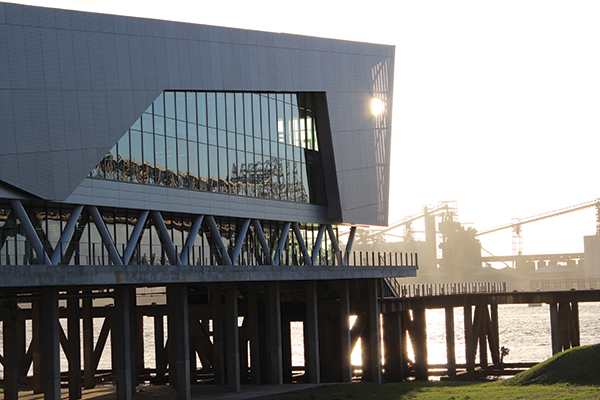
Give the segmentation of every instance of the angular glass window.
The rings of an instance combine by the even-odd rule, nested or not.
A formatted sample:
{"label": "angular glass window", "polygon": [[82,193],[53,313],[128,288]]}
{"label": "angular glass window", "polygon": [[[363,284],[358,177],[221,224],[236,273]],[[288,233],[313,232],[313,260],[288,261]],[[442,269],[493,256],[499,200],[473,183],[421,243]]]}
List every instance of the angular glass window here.
{"label": "angular glass window", "polygon": [[135,183],[174,187],[296,202],[326,204],[323,175],[313,105],[313,93],[210,92],[170,90],[160,94],[157,98],[90,173],[91,178],[123,181]]}

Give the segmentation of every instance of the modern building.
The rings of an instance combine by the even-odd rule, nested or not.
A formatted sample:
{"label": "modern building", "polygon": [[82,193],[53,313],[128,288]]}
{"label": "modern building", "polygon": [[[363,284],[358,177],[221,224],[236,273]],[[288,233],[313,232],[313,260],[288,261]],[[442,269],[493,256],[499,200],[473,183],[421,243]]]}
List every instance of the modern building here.
{"label": "modern building", "polygon": [[[34,390],[43,391],[46,398],[60,398],[60,342],[69,360],[69,386],[76,397],[81,373],[79,342],[61,336],[83,340],[85,386],[93,385],[101,345],[89,337],[96,315],[107,317],[101,332],[112,332],[112,362],[119,398],[128,398],[146,369],[139,341],[141,315],[169,319],[168,351],[157,345],[154,379],[165,372],[181,398],[189,398],[191,375],[197,372],[195,356],[216,381],[238,391],[241,383],[280,383],[292,379],[284,321],[304,321],[306,380],[349,380],[350,329],[328,333],[333,325],[320,315],[331,301],[347,305],[344,312],[335,311],[338,330],[352,310],[352,299],[371,298],[371,319],[375,321],[381,278],[415,276],[416,262],[406,255],[351,253],[355,225],[386,225],[388,221],[390,148],[394,47],[390,46],[0,3],[0,288],[4,339],[3,362],[5,398],[14,398],[23,367],[33,362]],[[145,288],[166,288],[167,306],[145,311],[134,295]],[[381,379],[381,362],[377,342],[372,343],[373,354],[362,369]],[[35,339],[26,344],[21,326],[31,319]],[[102,315],[91,299],[112,302]],[[323,341],[334,341],[343,348],[333,355]],[[371,322],[371,337],[378,341],[379,323]],[[68,332],[62,336],[59,318],[68,318]],[[337,364],[339,371],[329,377],[325,367]],[[248,322],[238,328],[238,315]]]}

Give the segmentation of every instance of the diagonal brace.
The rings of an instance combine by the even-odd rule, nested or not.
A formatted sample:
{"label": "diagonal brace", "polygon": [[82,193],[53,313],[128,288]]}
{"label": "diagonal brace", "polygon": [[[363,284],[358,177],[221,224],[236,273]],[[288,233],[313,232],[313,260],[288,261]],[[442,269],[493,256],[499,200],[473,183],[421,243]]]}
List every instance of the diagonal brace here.
{"label": "diagonal brace", "polygon": [[208,222],[211,233],[216,245],[221,253],[221,260],[222,264],[227,265],[232,265],[232,263],[219,231],[213,216],[207,216],[206,218]]}
{"label": "diagonal brace", "polygon": [[282,253],[289,231],[291,223],[287,221],[282,229],[281,235],[279,239],[278,244],[273,261],[273,265],[279,265],[281,253]]}
{"label": "diagonal brace", "polygon": [[181,262],[178,256],[170,234],[167,229],[161,214],[159,211],[152,211],[151,213],[153,222],[155,226],[158,230],[159,236],[161,243],[165,248],[167,252],[170,261],[172,265],[181,265]]}
{"label": "diagonal brace", "polygon": [[22,204],[19,200],[10,200],[11,206],[16,215],[25,231],[27,238],[31,244],[37,255],[39,262],[46,265],[52,265],[52,263],[46,252],[42,243],[34,228],[32,223],[25,210]]}
{"label": "diagonal brace", "polygon": [[181,265],[189,265],[189,257],[190,251],[195,242],[202,224],[204,217],[203,215],[199,215],[195,218],[188,235],[184,247],[180,255]]}
{"label": "diagonal brace", "polygon": [[263,231],[259,221],[255,219],[252,222],[255,232],[260,243],[262,248],[265,259],[265,265],[273,265],[270,248],[267,242]]}
{"label": "diagonal brace", "polygon": [[326,227],[326,225],[320,225],[319,229],[312,252],[312,265],[316,265],[318,260],[318,256],[319,254],[322,241]]}
{"label": "diagonal brace", "polygon": [[234,250],[232,256],[232,261],[233,265],[238,265],[237,262],[244,241],[250,224],[250,218],[243,221],[237,236]]}
{"label": "diagonal brace", "polygon": [[293,222],[295,223],[292,223],[292,228],[294,232],[300,248],[303,254],[306,266],[307,265],[313,265],[312,260],[308,251],[302,235],[300,230],[299,225],[297,222]]}
{"label": "diagonal brace", "polygon": [[73,210],[57,244],[56,248],[55,248],[51,257],[51,261],[53,265],[57,265],[63,261],[61,259],[64,252],[68,245],[73,232],[83,209],[83,205],[77,205]]}
{"label": "diagonal brace", "polygon": [[124,265],[117,251],[113,241],[99,212],[96,206],[89,206],[88,210],[96,226],[104,244],[108,251],[111,261],[116,265]]}
{"label": "diagonal brace", "polygon": [[130,238],[125,249],[123,257],[123,264],[128,265],[139,240],[140,235],[143,230],[150,211],[144,210],[139,215],[135,226]]}

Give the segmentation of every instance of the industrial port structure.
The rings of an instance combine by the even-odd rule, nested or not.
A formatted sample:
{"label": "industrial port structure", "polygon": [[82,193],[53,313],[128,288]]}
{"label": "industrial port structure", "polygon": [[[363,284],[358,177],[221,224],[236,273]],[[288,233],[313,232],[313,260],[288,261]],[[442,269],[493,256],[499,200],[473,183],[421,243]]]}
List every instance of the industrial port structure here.
{"label": "industrial port structure", "polygon": [[[509,223],[488,229],[478,230],[471,226],[464,226],[458,219],[458,206],[456,202],[442,202],[434,206],[427,206],[420,212],[409,216],[385,228],[378,228],[367,230],[359,230],[359,239],[355,245],[356,250],[367,249],[374,251],[405,251],[418,253],[420,262],[418,277],[404,281],[410,283],[481,282],[502,281],[507,283],[509,290],[543,290],[588,289],[597,287],[596,283],[600,276],[600,247],[600,201],[596,199],[590,201],[520,219],[514,219]],[[596,209],[596,234],[583,237],[584,252],[541,254],[527,254],[523,252],[522,226],[586,209]],[[504,255],[491,254],[483,248],[480,240],[481,236],[509,229],[512,235],[512,254]],[[423,230],[418,239],[412,223],[422,220]]]}

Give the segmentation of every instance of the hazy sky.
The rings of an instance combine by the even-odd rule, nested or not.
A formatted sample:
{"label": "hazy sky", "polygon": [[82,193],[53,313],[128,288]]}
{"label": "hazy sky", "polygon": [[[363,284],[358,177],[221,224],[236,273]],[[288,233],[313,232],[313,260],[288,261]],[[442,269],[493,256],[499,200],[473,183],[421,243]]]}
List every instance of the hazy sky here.
{"label": "hazy sky", "polygon": [[[508,223],[514,218],[521,218],[600,198],[597,179],[600,118],[600,1],[505,0],[444,1],[367,1],[363,2],[319,1],[284,2],[280,1],[102,0],[37,0],[18,3],[289,33],[390,44],[396,45],[390,222],[420,211],[424,205],[450,200],[458,201],[460,220],[480,230]],[[523,226],[524,253],[583,252],[583,235],[595,234],[595,209]],[[480,238],[483,246],[498,255],[511,254],[511,235],[508,231]]]}

